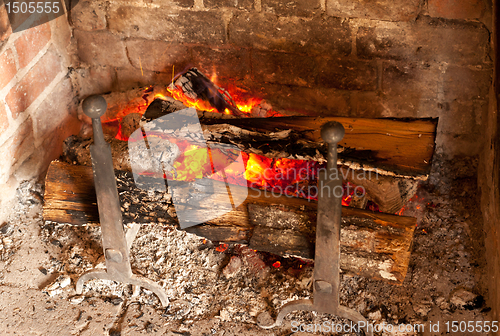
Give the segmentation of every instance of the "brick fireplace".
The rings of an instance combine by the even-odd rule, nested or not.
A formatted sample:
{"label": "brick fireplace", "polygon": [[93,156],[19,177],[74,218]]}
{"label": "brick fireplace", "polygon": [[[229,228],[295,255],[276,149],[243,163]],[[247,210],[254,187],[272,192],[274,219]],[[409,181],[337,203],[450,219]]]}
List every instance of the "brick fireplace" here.
{"label": "brick fireplace", "polygon": [[17,186],[23,181],[39,177],[46,169],[51,160],[57,158],[60,154],[62,141],[72,133],[78,132],[80,124],[76,116],[76,106],[78,99],[68,72],[71,62],[71,29],[65,16],[32,28],[12,33],[6,8],[3,3],[0,9],[0,98],[0,154],[3,158],[0,168],[1,212],[8,212],[10,201],[15,198]]}
{"label": "brick fireplace", "polygon": [[384,10],[385,6],[361,3],[354,6],[342,1],[293,1],[284,5],[277,1],[258,1],[181,1],[169,3],[132,1],[124,2],[81,2],[72,10],[71,19],[78,57],[81,62],[74,74],[82,95],[124,90],[140,85],[163,84],[172,81],[172,73],[179,73],[193,65],[209,75],[215,74],[221,86],[230,84],[243,88],[268,101],[277,109],[291,114],[328,115],[370,117],[441,117],[436,151],[448,155],[476,155],[481,150],[476,136],[487,113],[489,90],[493,65],[490,44],[491,16],[485,4],[473,6],[474,10],[452,8],[448,11],[445,3],[412,1],[388,5],[392,10]]}
{"label": "brick fireplace", "polygon": [[466,0],[459,2],[436,0],[383,1],[379,2],[340,0],[297,0],[285,2],[274,0],[199,0],[148,1],[131,0],[127,1],[75,1],[67,8],[68,14],[43,25],[17,33],[11,32],[3,5],[0,22],[0,153],[4,160],[0,163],[1,207],[6,210],[20,182],[42,175],[50,162],[60,154],[62,141],[71,133],[78,133],[81,123],[77,117],[77,104],[88,95],[124,91],[153,84],[166,85],[172,81],[172,77],[194,65],[209,76],[215,76],[220,87],[233,86],[269,102],[274,109],[286,115],[310,115],[379,118],[439,118],[435,154],[448,159],[459,157],[479,158],[478,184],[481,188],[488,262],[492,265],[490,298],[493,315],[500,319],[500,297],[495,285],[500,277],[499,258],[500,244],[498,212],[497,102],[497,89],[494,85],[496,23],[493,6],[488,0]]}

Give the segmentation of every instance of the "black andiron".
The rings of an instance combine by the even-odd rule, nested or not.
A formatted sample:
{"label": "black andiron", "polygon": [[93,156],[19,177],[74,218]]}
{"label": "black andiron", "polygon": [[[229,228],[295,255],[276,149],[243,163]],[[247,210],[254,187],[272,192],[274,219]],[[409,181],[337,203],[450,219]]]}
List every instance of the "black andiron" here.
{"label": "black andiron", "polygon": [[340,305],[339,291],[340,287],[340,240],[342,185],[342,177],[337,170],[337,144],[343,137],[345,133],[344,127],[339,122],[328,122],[321,128],[321,135],[324,141],[328,143],[327,171],[321,171],[319,177],[319,195],[316,234],[315,261],[313,280],[313,299],[298,300],[285,304],[282,308],[273,324],[269,325],[258,324],[263,328],[269,329],[282,324],[284,317],[293,311],[302,310],[333,314],[350,320],[357,323],[357,325],[364,328],[365,335],[372,336],[373,332],[368,326],[367,320],[357,311]]}
{"label": "black andiron", "polygon": [[167,306],[169,302],[166,294],[161,286],[150,280],[133,274],[130,263],[129,250],[141,224],[134,224],[126,233],[123,225],[120,205],[113,167],[110,145],[105,141],[100,118],[106,112],[107,104],[104,98],[100,96],[91,96],[84,100],[82,107],[85,114],[92,119],[94,142],[90,147],[95,187],[99,213],[99,218],[101,226],[102,242],[106,264],[106,269],[92,269],[83,274],[76,283],[76,293],[82,293],[84,283],[91,279],[102,279],[116,281],[134,285],[134,293],[141,287],[148,289],[157,295],[163,306]]}

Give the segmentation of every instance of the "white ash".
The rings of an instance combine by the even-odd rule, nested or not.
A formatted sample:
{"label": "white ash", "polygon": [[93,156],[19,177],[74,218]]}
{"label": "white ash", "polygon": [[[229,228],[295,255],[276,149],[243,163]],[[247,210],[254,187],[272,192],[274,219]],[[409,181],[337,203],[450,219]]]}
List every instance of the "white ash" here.
{"label": "white ash", "polygon": [[[229,249],[224,253],[218,252],[212,243],[189,233],[157,224],[142,225],[131,251],[132,262],[135,272],[161,284],[168,294],[171,303],[168,309],[163,309],[154,293],[142,290],[138,297],[134,297],[130,286],[114,282],[94,280],[86,283],[83,296],[75,296],[73,286],[68,286],[53,298],[68,299],[72,302],[103,300],[122,298],[125,307],[140,303],[152,308],[157,317],[166,323],[174,323],[176,330],[194,331],[197,321],[211,321],[215,318],[220,323],[242,323],[254,326],[259,313],[267,312],[274,318],[282,305],[296,299],[312,298],[311,283],[312,269],[309,265],[297,276],[284,267],[276,269],[268,265],[263,277],[251,263],[256,260],[244,253],[237,253],[238,248]],[[341,275],[341,303],[369,318],[372,323],[424,323],[428,320],[484,319],[486,313],[482,311],[477,298],[459,300],[457,287],[469,288],[466,292],[475,293],[480,289],[473,265],[475,257],[471,250],[471,231],[477,218],[473,212],[465,218],[457,209],[464,207],[448,196],[432,195],[420,190],[418,200],[410,202],[404,214],[420,217],[414,240],[414,249],[407,278],[402,286],[394,286],[385,283],[346,274]],[[84,271],[103,264],[99,226],[75,227],[51,224],[43,226],[42,237],[48,242],[56,240],[62,245],[61,254],[52,260],[52,265],[43,265],[47,270],[68,274],[74,283]],[[307,312],[295,312],[287,316],[283,327],[270,331],[270,335],[282,335],[285,330],[290,330],[292,320],[302,323],[342,322],[332,315]]]}
{"label": "white ash", "polygon": [[[93,312],[116,306],[117,322],[125,336],[158,329],[169,335],[187,332],[193,335],[211,334],[224,335],[289,335],[292,319],[304,323],[320,323],[325,320],[338,321],[332,315],[298,312],[288,315],[283,327],[265,331],[255,325],[257,315],[265,310],[274,317],[283,304],[295,299],[312,298],[311,285],[312,268],[308,266],[297,275],[286,267],[274,268],[267,264],[269,271],[260,279],[243,254],[239,254],[231,247],[224,253],[216,251],[212,243],[190,234],[157,224],[143,226],[133,246],[131,254],[136,272],[160,283],[173,295],[168,310],[161,307],[155,295],[144,290],[135,298],[131,287],[119,283],[93,280],[86,283],[83,295],[76,295],[74,285],[84,271],[103,264],[100,230],[99,226],[76,227],[43,222],[41,216],[41,204],[36,191],[40,186],[26,184],[18,194],[22,200],[13,211],[9,220],[0,224],[0,238],[9,251],[0,262],[0,282],[4,292],[15,288],[3,281],[3,273],[15,259],[26,240],[26,227],[35,226],[41,230],[37,233],[50,251],[48,259],[36,267],[50,279],[39,291],[54,283],[54,297],[45,296],[54,306],[61,300],[67,300],[72,306],[82,311],[82,319]],[[481,276],[484,272],[480,238],[481,218],[474,196],[478,193],[474,185],[475,175],[466,176],[438,161],[434,166],[430,178],[418,194],[418,199],[410,202],[404,214],[419,217],[419,222],[415,235],[409,270],[403,285],[397,286],[346,274],[341,275],[341,303],[360,312],[364,316],[374,318],[369,322],[398,324],[435,322],[488,320],[488,306],[481,299],[486,292]],[[232,256],[242,259],[241,264],[233,276],[225,277],[224,272]],[[470,172],[473,165],[466,163],[462,171]],[[105,332],[110,332],[111,326],[103,326]],[[15,264],[20,270],[25,264]],[[95,317],[91,323],[98,323]]]}
{"label": "white ash", "polygon": [[[160,284],[169,296],[171,303],[167,309],[162,308],[157,298],[152,292],[143,289],[138,297],[133,297],[131,286],[111,281],[99,280],[91,280],[85,284],[82,296],[75,295],[74,286],[61,287],[59,279],[44,289],[49,295],[68,300],[75,304],[95,298],[109,299],[115,297],[122,297],[129,305],[135,302],[152,306],[167,321],[176,321],[201,320],[214,315],[223,322],[241,322],[254,324],[259,313],[269,311],[274,314],[283,304],[298,299],[310,298],[312,270],[309,266],[297,277],[284,270],[273,269],[261,275],[251,263],[256,260],[250,259],[246,260],[243,253],[239,258],[243,258],[237,276],[225,277],[223,271],[228,262],[229,254],[216,251],[212,243],[197,236],[172,228],[159,225],[143,225],[131,249],[132,264],[134,272]],[[71,278],[73,285],[84,271],[97,267],[104,267],[99,240],[99,226],[74,227],[49,223],[42,228],[42,238],[47,241],[58,240],[63,247],[61,253],[52,265],[43,265],[50,272],[63,272],[65,277]],[[287,320],[297,320],[305,323],[310,320],[321,321],[333,318],[328,316],[305,312],[296,312],[288,316]]]}

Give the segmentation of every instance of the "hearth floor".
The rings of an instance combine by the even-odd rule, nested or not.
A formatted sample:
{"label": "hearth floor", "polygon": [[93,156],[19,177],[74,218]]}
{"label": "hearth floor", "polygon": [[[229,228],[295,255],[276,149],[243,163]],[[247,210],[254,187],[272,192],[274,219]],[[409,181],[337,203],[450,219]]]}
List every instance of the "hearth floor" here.
{"label": "hearth floor", "polygon": [[[0,254],[0,335],[225,335],[291,335],[292,325],[321,324],[326,321],[337,323],[347,322],[328,315],[299,312],[290,314],[281,328],[263,330],[255,324],[257,314],[266,311],[274,316],[284,302],[311,297],[312,266],[306,263],[302,269],[291,268],[286,261],[276,267],[265,263],[266,256],[241,246],[230,246],[225,250],[211,242],[171,227],[156,225],[143,225],[132,247],[133,266],[136,272],[162,284],[170,299],[170,305],[166,309],[161,307],[155,295],[145,290],[135,297],[130,286],[97,280],[87,282],[82,295],[75,295],[75,282],[86,269],[103,266],[99,226],[75,227],[42,222],[42,191],[39,185],[27,183],[18,192],[19,206],[11,213],[11,220],[0,226],[1,249]],[[403,286],[397,286],[355,276],[342,275],[341,303],[359,311],[373,323],[400,324],[423,324],[426,331],[422,335],[445,335],[445,321],[488,321],[488,305],[482,300],[486,295],[481,275],[485,269],[480,244],[476,243],[480,223],[474,199],[467,196],[475,190],[453,181],[451,177],[444,178],[443,166],[436,164],[433,168],[435,173],[421,190],[405,214],[419,216],[420,220],[415,236],[409,270]],[[428,324],[440,322],[441,333],[428,333]],[[298,332],[293,335],[334,335],[327,332]],[[416,332],[386,333],[376,335],[417,335]]]}

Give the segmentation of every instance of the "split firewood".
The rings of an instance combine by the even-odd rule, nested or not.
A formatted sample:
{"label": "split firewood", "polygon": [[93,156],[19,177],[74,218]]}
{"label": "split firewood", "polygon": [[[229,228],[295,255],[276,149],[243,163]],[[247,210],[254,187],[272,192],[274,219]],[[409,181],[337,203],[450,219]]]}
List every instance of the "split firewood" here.
{"label": "split firewood", "polygon": [[[262,118],[237,118],[223,114],[198,112],[200,121],[203,126],[207,141],[234,144],[243,151],[271,157],[283,157],[306,160],[325,161],[326,147],[320,136],[320,127],[328,121],[340,121],[346,130],[346,134],[339,147],[339,157],[344,161],[352,161],[361,168],[386,169],[393,175],[425,176],[429,173],[431,159],[434,151],[437,119],[363,119],[336,117],[284,117]],[[151,103],[143,116],[142,122],[146,122],[183,108],[182,103],[170,98],[157,99]]]}
{"label": "split firewood", "polygon": [[[401,120],[385,119],[361,119],[337,117],[285,117],[263,118],[236,118],[232,115],[197,111],[208,142],[228,143],[236,145],[243,151],[274,158],[283,157],[306,160],[325,161],[326,148],[320,137],[319,130],[324,123],[333,120],[341,122],[346,129],[346,134],[339,146],[339,159],[352,167],[375,170],[384,174],[425,178],[429,172],[431,159],[434,151],[437,119],[405,119]],[[179,101],[168,97],[156,99],[150,103],[141,119],[141,124],[186,107]],[[108,133],[114,137],[118,129],[118,124]]]}
{"label": "split firewood", "polygon": [[[361,169],[352,169],[350,166],[340,165],[340,172],[344,180],[353,184],[358,187],[355,191],[362,191],[357,197],[353,195],[352,207],[364,208],[367,201],[370,200],[377,204],[381,212],[388,213],[395,213],[403,207],[415,193],[419,184],[419,180],[415,179],[411,179],[395,176],[387,176],[371,171],[365,171]],[[84,140],[77,137],[69,137],[64,144],[64,158],[66,162],[82,165],[91,166],[91,158],[89,152],[89,147],[92,143],[91,139]],[[132,172],[132,167],[127,142],[106,136],[107,141],[111,144],[111,148],[113,157],[114,169],[118,170]],[[144,170],[147,170],[147,161],[135,154],[133,158],[136,169],[143,164]],[[157,142],[162,140],[154,138],[148,143],[152,146]],[[286,152],[279,155],[275,153],[277,158],[287,157]],[[174,155],[177,153],[169,153],[169,155],[165,154],[164,157]]]}
{"label": "split firewood", "polygon": [[[280,195],[269,195],[260,190],[250,189],[231,185],[230,189],[234,197],[246,196],[246,200],[235,209],[204,224],[188,228],[187,231],[214,241],[247,244],[253,249],[270,252],[280,255],[291,255],[313,259],[317,202]],[[341,270],[371,278],[380,279],[399,284],[404,280],[408,267],[412,238],[416,222],[415,218],[378,213],[365,210],[343,207],[342,212],[341,247]],[[44,220],[59,223],[82,225],[98,222],[98,212],[91,168],[58,162],[52,162],[47,173],[45,188]],[[116,172],[116,176],[124,223],[158,223],[166,225],[176,225],[176,209],[168,192],[151,192],[138,188],[131,173],[127,172]],[[209,198],[197,203],[203,216],[213,210],[214,199]]]}

